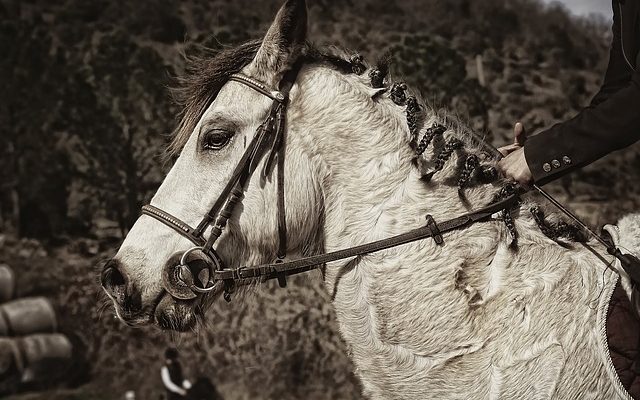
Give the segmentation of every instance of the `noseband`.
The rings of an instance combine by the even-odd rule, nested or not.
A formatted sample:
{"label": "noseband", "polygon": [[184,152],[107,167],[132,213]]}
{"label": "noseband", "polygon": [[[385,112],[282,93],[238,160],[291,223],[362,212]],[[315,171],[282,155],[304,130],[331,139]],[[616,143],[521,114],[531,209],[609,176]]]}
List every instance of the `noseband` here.
{"label": "noseband", "polygon": [[[245,187],[265,154],[269,153],[262,171],[262,177],[266,179],[277,157],[278,225],[279,244],[276,262],[282,262],[286,255],[287,237],[285,218],[284,187],[284,127],[289,94],[301,67],[301,63],[297,63],[284,74],[277,90],[270,90],[268,86],[257,80],[242,74],[231,75],[229,79],[249,87],[271,99],[272,103],[267,117],[258,129],[217,200],[198,225],[194,228],[180,219],[161,209],[150,204],[142,207],[142,214],[152,217],[182,235],[195,245],[183,253],[178,266],[164,272],[165,288],[172,296],[181,299],[191,299],[197,297],[197,293],[206,293],[217,289],[214,272],[225,269],[224,264],[214,248],[214,244],[223,232],[232,213],[244,197]],[[189,267],[189,255],[198,251],[206,256],[209,270],[206,284],[201,287],[195,284],[193,273]],[[276,276],[281,286],[286,286],[285,275]],[[204,237],[205,230],[211,226],[209,238]],[[231,289],[228,284],[225,293]]]}

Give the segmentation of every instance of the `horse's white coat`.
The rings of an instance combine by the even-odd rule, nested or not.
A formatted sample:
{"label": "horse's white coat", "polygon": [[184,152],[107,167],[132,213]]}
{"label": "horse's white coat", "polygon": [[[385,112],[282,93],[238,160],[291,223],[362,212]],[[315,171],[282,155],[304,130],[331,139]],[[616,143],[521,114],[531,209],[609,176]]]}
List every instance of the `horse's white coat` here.
{"label": "horse's white coat", "polygon": [[[602,398],[615,397],[594,339],[600,333],[592,303],[601,292],[603,265],[580,246],[568,251],[543,236],[529,216],[525,203],[516,222],[521,236],[519,252],[509,251],[506,230],[500,221],[476,225],[466,230],[446,235],[444,248],[425,241],[360,258],[345,271],[344,263],[333,263],[327,267],[326,284],[334,299],[340,327],[369,398],[380,399],[579,398],[590,391]],[[297,136],[296,109],[315,129],[315,138],[307,152],[315,152],[325,201],[325,250],[330,251],[393,235],[421,225],[427,212],[441,221],[467,211],[459,200],[455,189],[444,183],[455,174],[455,157],[429,186],[419,180],[418,171],[411,167],[409,147],[397,145],[408,140],[403,110],[386,100],[374,104],[353,94],[343,103],[338,90],[349,80],[352,88],[359,84],[338,73],[318,69],[301,75],[300,90],[310,95],[292,103],[291,137]],[[333,99],[335,110],[349,110],[348,103],[370,106],[368,111],[357,110],[351,114],[348,135],[340,134],[341,127],[319,93],[313,94],[313,87],[323,88],[322,94]],[[468,192],[470,204],[484,205],[497,189],[486,187]]]}
{"label": "horse's white coat", "polygon": [[[480,223],[462,231],[446,234],[444,247],[425,240],[352,260],[327,264],[324,282],[333,299],[341,331],[367,396],[373,399],[540,399],[617,398],[600,349],[595,305],[604,285],[611,286],[614,276],[603,274],[604,265],[580,245],[566,250],[539,233],[525,202],[517,213],[516,223],[520,237],[518,251],[508,250],[509,237],[502,221]],[[425,168],[432,166],[433,145],[415,168],[404,108],[396,105],[385,95],[373,98],[367,75],[344,75],[324,66],[304,66],[292,91],[288,114],[286,160],[286,197],[290,255],[303,255],[340,249],[395,235],[423,225],[428,213],[439,222],[470,211],[459,198],[451,179],[457,177],[456,154],[429,184],[419,180]],[[184,148],[182,154],[153,199],[154,204],[195,225],[211,205],[269,107],[268,99],[233,81],[222,89]],[[236,212],[217,248],[230,267],[268,261],[277,249],[275,184],[269,180],[263,185],[255,175],[247,190],[243,206]],[[169,255],[190,248],[190,243],[159,223],[143,215],[130,232],[118,256],[145,292],[143,300],[152,298],[160,289],[160,272]],[[214,155],[198,150],[199,127],[215,118],[234,122],[238,127],[232,143]],[[467,190],[468,203],[474,208],[487,204],[499,188],[488,184]],[[280,75],[265,73],[254,62],[244,72],[261,77],[274,86]],[[426,128],[438,118],[430,114]],[[459,134],[449,129],[445,138]]]}
{"label": "horse's white coat", "polygon": [[[609,232],[614,242],[623,254],[630,254],[640,259],[640,214],[631,214],[622,218],[617,225],[607,225],[603,228]],[[621,276],[620,282],[627,295],[638,312],[640,313],[640,293],[637,288],[634,288],[631,280],[619,261],[615,262],[614,267]]]}

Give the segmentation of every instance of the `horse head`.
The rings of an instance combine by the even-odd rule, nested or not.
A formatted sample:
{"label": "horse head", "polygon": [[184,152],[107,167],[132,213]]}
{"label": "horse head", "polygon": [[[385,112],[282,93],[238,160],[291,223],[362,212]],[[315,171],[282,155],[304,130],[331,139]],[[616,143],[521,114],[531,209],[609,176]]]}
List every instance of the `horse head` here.
{"label": "horse head", "polygon": [[[307,18],[305,1],[289,0],[282,6],[264,38],[221,53],[212,59],[198,61],[190,78],[185,79],[185,107],[177,133],[170,148],[178,157],[151,202],[153,206],[136,221],[115,257],[106,264],[102,273],[102,285],[114,303],[118,316],[130,326],[154,322],[163,328],[185,330],[194,326],[210,301],[220,290],[204,295],[186,290],[187,296],[176,294],[180,291],[171,280],[177,266],[188,261],[194,279],[200,287],[205,287],[209,278],[212,258],[228,267],[273,261],[281,244],[279,235],[278,182],[269,149],[275,147],[272,139],[254,150],[261,153],[247,169],[258,170],[241,183],[241,204],[233,208],[213,249],[213,258],[194,250],[194,240],[179,234],[182,225],[196,227],[209,212],[229,184],[236,168],[269,121],[270,111],[277,101],[268,90],[278,88],[286,73],[296,66],[299,70],[286,102],[286,124],[278,157],[285,161],[281,178],[285,194],[287,253],[305,255],[322,251],[325,199],[334,193],[328,190],[328,182],[338,182],[336,174],[352,175],[354,158],[365,167],[367,163],[380,161],[359,157],[359,153],[380,145],[399,146],[396,140],[377,141],[375,133],[396,132],[405,122],[392,113],[376,112],[377,97],[386,88],[373,88],[368,77],[341,57],[316,54],[306,42]],[[232,77],[238,72],[268,89],[266,94]],[[202,240],[210,237],[209,229],[203,229]],[[397,164],[399,159],[381,161]],[[405,158],[411,158],[408,146]],[[179,221],[178,226],[165,222]]]}

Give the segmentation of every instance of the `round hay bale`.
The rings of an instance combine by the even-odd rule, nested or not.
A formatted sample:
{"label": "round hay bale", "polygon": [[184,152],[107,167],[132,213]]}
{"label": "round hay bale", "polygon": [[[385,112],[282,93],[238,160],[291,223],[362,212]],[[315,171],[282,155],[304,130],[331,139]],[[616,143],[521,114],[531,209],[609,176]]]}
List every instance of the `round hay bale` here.
{"label": "round hay bale", "polygon": [[0,338],[0,377],[1,377],[8,373],[14,366],[16,370],[22,370],[22,365],[17,365],[15,361],[21,362],[21,357],[20,352],[15,339],[7,338]]}
{"label": "round hay bale", "polygon": [[0,305],[0,336],[20,336],[35,333],[51,333],[55,332],[57,325],[56,317],[54,309],[50,301],[43,297],[35,297],[15,300]]}
{"label": "round hay bale", "polygon": [[11,338],[0,338],[0,395],[12,394],[18,391],[20,385],[22,372],[24,368],[22,361],[22,356],[18,344],[17,339]]}
{"label": "round hay bale", "polygon": [[67,337],[61,334],[36,334],[17,339],[19,347],[21,351],[23,364],[22,377],[22,383],[43,382],[43,381],[54,380],[64,374],[72,358],[72,346]]}
{"label": "round hay bale", "polygon": [[10,329],[9,322],[1,312],[0,314],[0,337],[7,336],[9,336],[10,332]]}
{"label": "round hay bale", "polygon": [[16,284],[15,275],[13,271],[8,264],[0,264],[0,302],[5,302],[12,299],[15,294]]}
{"label": "round hay bale", "polygon": [[18,338],[0,338],[0,394],[16,393],[20,388],[43,387],[49,383],[55,383],[64,377],[72,362],[73,349],[69,340],[63,334],[37,334]]}

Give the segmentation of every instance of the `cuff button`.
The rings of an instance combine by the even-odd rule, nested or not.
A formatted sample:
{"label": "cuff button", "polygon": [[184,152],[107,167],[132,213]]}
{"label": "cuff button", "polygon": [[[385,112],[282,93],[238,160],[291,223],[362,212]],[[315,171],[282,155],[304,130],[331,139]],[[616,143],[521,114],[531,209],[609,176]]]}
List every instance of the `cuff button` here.
{"label": "cuff button", "polygon": [[563,159],[564,164],[566,165],[570,165],[572,163],[572,159],[570,157],[566,156],[564,156]]}
{"label": "cuff button", "polygon": [[552,164],[553,168],[560,168],[561,164],[559,160],[555,159],[553,161],[552,159]]}
{"label": "cuff button", "polygon": [[544,163],[542,167],[545,172],[550,172],[552,168],[550,164],[548,163]]}

